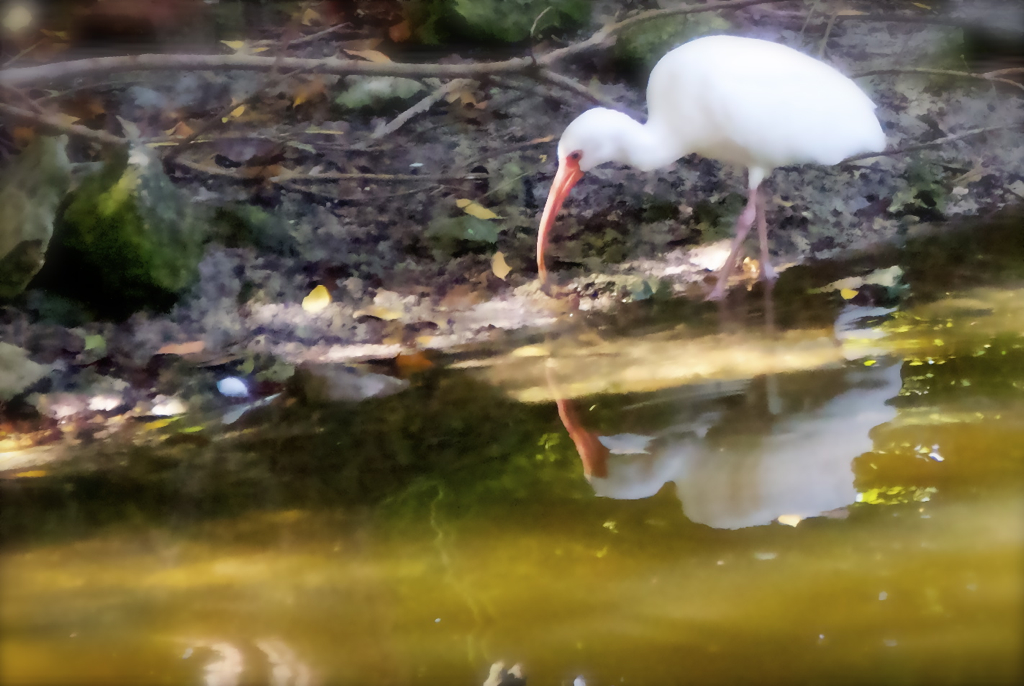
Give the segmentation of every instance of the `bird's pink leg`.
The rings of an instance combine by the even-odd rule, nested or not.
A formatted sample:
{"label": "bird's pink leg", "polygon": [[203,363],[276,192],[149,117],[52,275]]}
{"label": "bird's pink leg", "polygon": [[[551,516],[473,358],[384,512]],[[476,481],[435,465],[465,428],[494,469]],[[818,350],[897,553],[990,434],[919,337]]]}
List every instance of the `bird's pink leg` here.
{"label": "bird's pink leg", "polygon": [[763,194],[756,190],[756,217],[760,246],[761,261],[760,264],[760,277],[770,284],[778,277],[770,262],[770,258],[768,250],[768,244],[766,214],[765,201]]}
{"label": "bird's pink leg", "polygon": [[747,203],[737,219],[734,231],[735,233],[730,252],[725,262],[718,272],[716,285],[706,300],[718,300],[723,299],[729,278],[736,264],[738,255],[744,241],[755,219],[757,212],[756,206],[757,188],[749,190]]}

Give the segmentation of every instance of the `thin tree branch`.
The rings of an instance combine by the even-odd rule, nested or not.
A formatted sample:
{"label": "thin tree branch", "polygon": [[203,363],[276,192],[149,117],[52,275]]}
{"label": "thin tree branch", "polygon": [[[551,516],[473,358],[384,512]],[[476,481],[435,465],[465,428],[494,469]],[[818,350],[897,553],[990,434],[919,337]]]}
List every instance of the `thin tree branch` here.
{"label": "thin tree branch", "polygon": [[198,139],[212,130],[224,124],[224,119],[228,117],[233,111],[242,106],[246,106],[254,100],[265,91],[281,85],[299,73],[296,70],[285,74],[274,80],[265,82],[262,86],[254,91],[240,102],[233,103],[216,117],[209,118],[201,125],[196,128],[193,133],[178,142],[165,156],[165,162],[173,161],[185,148],[191,145]]}
{"label": "thin tree branch", "polygon": [[843,167],[850,162],[877,157],[891,157],[933,147],[938,147],[948,143],[986,133],[991,132],[1019,128],[1019,126],[1007,125],[1001,126],[978,128],[947,136],[927,142],[908,145],[878,153],[865,153],[848,158],[842,162]]}
{"label": "thin tree branch", "polygon": [[342,23],[330,27],[321,31],[305,36],[294,39],[287,43],[285,47],[292,48],[297,47],[317,40],[328,35],[338,32],[346,28],[351,28],[351,25],[347,23]]}
{"label": "thin tree branch", "polygon": [[535,74],[536,78],[582,96],[593,103],[622,112],[636,119],[645,119],[644,114],[595,94],[583,84],[571,78],[547,69],[542,69]]}
{"label": "thin tree branch", "polygon": [[452,78],[481,76],[492,73],[510,73],[526,71],[534,63],[528,58],[513,58],[505,61],[462,64],[422,64],[387,62],[374,62],[353,59],[325,58],[267,57],[255,55],[193,55],[145,54],[145,55],[90,58],[0,71],[0,85],[39,84],[72,79],[86,75],[155,70],[197,70],[228,69],[250,71],[268,71],[275,68],[338,75],[363,75]]}
{"label": "thin tree branch", "polygon": [[36,85],[68,80],[87,75],[157,70],[194,70],[231,69],[253,71],[267,71],[275,68],[338,75],[363,75],[453,78],[471,78],[494,74],[528,73],[538,65],[549,66],[562,59],[602,44],[615,34],[636,24],[671,16],[740,8],[786,0],[733,0],[725,2],[683,6],[671,9],[646,11],[602,29],[589,39],[546,54],[535,60],[531,57],[519,57],[501,61],[463,64],[421,64],[390,62],[373,62],[352,59],[328,58],[269,57],[254,55],[185,55],[153,54],[92,58],[10,69],[0,71],[0,84],[14,86],[27,83]]}
{"label": "thin tree branch", "polygon": [[976,73],[942,69],[920,68],[892,68],[872,70],[856,74],[851,78],[858,78],[876,75],[893,74],[908,74],[941,75],[983,80],[1010,85],[1024,92],[1024,85],[1010,79],[1002,78],[1000,74],[1013,73],[1024,73],[1024,68],[1013,68],[984,73]]}
{"label": "thin tree branch", "polygon": [[398,115],[391,121],[378,127],[371,136],[372,139],[379,139],[394,132],[418,114],[428,111],[432,106],[452,91],[472,83],[472,79],[455,79],[441,85],[425,97]]}
{"label": "thin tree branch", "polygon": [[575,54],[604,45],[610,38],[624,30],[640,23],[676,16],[723,10],[739,9],[756,5],[776,3],[788,0],[733,0],[724,2],[688,5],[673,8],[643,11],[626,19],[604,27],[588,39],[551,52],[537,59],[540,64],[549,65]]}
{"label": "thin tree branch", "polygon": [[[310,174],[283,169],[278,176],[270,177],[271,181],[276,183],[302,181],[322,182],[344,180],[388,182],[431,181],[453,181],[482,180],[488,178],[488,174],[470,173],[459,175],[443,174],[437,175],[326,172]],[[192,170],[212,176],[227,177],[242,180],[252,180],[252,178],[243,176],[240,172],[245,167],[238,169],[227,169],[219,167],[213,167],[184,159],[178,159],[175,163]]]}
{"label": "thin tree branch", "polygon": [[[968,20],[934,15],[900,15],[840,13],[835,17],[835,21],[855,21],[885,23],[905,23],[949,26],[959,28],[972,28],[977,27],[979,23]],[[782,10],[764,8],[762,11],[773,19],[789,19],[809,22],[809,15],[802,11]],[[812,23],[819,24],[827,21],[825,14],[819,14]]]}
{"label": "thin tree branch", "polygon": [[53,133],[72,135],[92,141],[107,147],[123,148],[129,144],[128,140],[119,137],[104,131],[90,129],[81,125],[66,123],[58,117],[43,113],[35,113],[5,104],[0,102],[0,114],[17,121],[38,126],[45,131]]}

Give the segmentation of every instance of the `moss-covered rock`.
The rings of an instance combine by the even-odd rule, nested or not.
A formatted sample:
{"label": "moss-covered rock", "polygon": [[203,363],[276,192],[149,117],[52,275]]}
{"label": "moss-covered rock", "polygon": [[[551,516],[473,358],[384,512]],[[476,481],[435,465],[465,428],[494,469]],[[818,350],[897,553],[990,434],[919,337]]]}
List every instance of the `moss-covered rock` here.
{"label": "moss-covered rock", "polygon": [[711,12],[691,15],[668,16],[657,21],[642,22],[624,30],[618,37],[613,54],[620,67],[634,75],[638,83],[645,82],[653,66],[670,50],[694,39],[707,35],[730,32],[732,25],[725,19]]}
{"label": "moss-covered rock", "polygon": [[413,20],[419,40],[426,43],[439,43],[448,40],[496,41],[511,43],[527,40],[535,24],[538,32],[553,29],[570,29],[584,25],[589,17],[591,3],[586,0],[413,0],[407,4],[409,14]]}
{"label": "moss-covered rock", "polygon": [[67,137],[37,137],[0,175],[0,300],[8,300],[18,295],[41,268],[52,235],[55,217],[70,184],[70,165],[65,149]]}
{"label": "moss-covered rock", "polygon": [[103,316],[123,317],[141,308],[168,308],[181,292],[195,281],[206,232],[192,207],[166,176],[159,161],[147,151],[137,148],[107,164],[101,171],[86,178],[72,195],[55,229],[51,251],[40,277],[40,284],[54,291],[72,296],[92,306]]}

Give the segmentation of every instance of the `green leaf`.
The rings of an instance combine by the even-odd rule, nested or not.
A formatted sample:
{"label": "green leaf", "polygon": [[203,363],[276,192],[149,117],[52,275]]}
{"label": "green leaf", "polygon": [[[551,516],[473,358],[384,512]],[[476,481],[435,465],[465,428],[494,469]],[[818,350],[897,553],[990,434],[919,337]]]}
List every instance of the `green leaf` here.
{"label": "green leaf", "polygon": [[364,77],[356,76],[347,78],[346,82],[350,85],[348,89],[336,97],[335,103],[349,109],[369,109],[380,108],[395,100],[407,100],[423,90],[424,86],[418,81],[411,79],[396,77]]}
{"label": "green leaf", "polygon": [[456,218],[439,218],[432,221],[425,233],[426,237],[440,250],[450,255],[469,249],[491,246],[496,243],[501,230],[499,225],[491,221],[481,219],[468,215],[464,215]]}

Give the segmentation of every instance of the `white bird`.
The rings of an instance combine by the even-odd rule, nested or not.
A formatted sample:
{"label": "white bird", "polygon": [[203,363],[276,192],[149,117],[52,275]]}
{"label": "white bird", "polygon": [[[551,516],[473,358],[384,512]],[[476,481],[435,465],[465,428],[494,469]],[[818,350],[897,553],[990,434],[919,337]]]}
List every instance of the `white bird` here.
{"label": "white bird", "polygon": [[648,119],[645,125],[615,110],[597,108],[586,111],[566,128],[557,147],[558,166],[541,219],[537,247],[538,270],[542,283],[548,276],[543,255],[554,219],[569,192],[586,171],[606,162],[624,163],[646,171],[668,166],[691,153],[748,168],[748,202],[737,220],[731,250],[709,299],[721,299],[741,246],[756,218],[760,240],[762,277],[770,280],[776,277],[769,261],[764,201],[757,189],[775,167],[804,163],[833,165],[854,154],[883,151],[886,141],[871,100],[853,81],[828,65],[788,47],[765,40],[730,36],[710,36],[696,39],[670,51],[654,66],[647,86]]}

